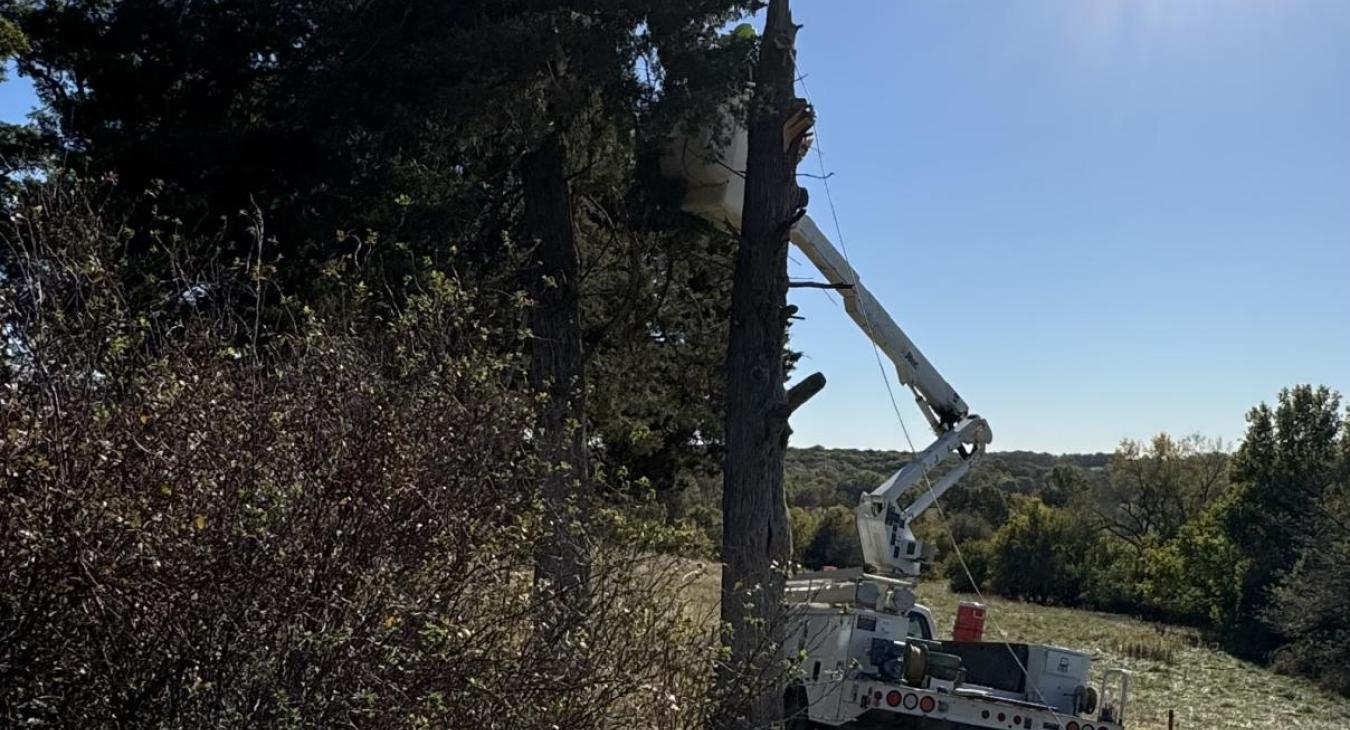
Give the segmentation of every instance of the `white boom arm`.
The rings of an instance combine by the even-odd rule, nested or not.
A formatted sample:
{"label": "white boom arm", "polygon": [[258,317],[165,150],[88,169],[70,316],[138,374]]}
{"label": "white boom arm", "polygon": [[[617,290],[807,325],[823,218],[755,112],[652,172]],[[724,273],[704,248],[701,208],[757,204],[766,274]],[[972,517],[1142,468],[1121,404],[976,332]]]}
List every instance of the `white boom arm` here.
{"label": "white boom arm", "polygon": [[938,372],[873,296],[861,283],[857,274],[809,216],[803,216],[792,232],[791,239],[831,284],[839,287],[847,312],[854,321],[894,364],[901,383],[915,389],[921,410],[934,428],[954,426],[967,416],[968,406]]}
{"label": "white boom arm", "polygon": [[[939,438],[876,489],[862,497],[856,513],[865,562],[868,566],[902,576],[915,576],[919,571],[924,546],[914,537],[909,525],[969,471],[992,437],[986,421],[970,413],[966,404],[860,281],[858,275],[807,215],[798,220],[790,239],[840,293],[851,318],[895,366],[900,382],[911,389],[923,414]],[[720,151],[710,157],[711,136],[706,129],[688,139],[674,139],[661,164],[666,175],[682,179],[688,184],[682,208],[717,224],[739,230],[744,199],[744,179],[736,170],[745,170],[748,145],[745,128],[737,128]],[[914,487],[931,483],[931,488],[904,508],[898,500]],[[945,472],[937,469],[954,457],[960,461]]]}
{"label": "white boom arm", "polygon": [[[861,282],[857,274],[808,216],[801,218],[790,238],[841,295],[849,315],[895,366],[899,380],[910,389],[938,439],[870,493],[862,496],[856,513],[865,564],[903,576],[918,576],[924,545],[916,539],[909,525],[966,474],[991,440],[992,433],[985,419],[970,413],[966,404]],[[899,499],[917,485],[932,484],[929,488],[906,507],[901,507]],[[934,480],[929,477],[935,469],[954,457],[960,461]]]}

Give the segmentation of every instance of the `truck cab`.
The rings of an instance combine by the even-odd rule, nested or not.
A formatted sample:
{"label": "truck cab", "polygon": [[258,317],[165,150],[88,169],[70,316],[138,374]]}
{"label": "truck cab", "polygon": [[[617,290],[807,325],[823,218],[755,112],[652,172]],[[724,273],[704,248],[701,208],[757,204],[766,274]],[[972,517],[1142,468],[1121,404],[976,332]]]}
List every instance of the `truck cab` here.
{"label": "truck cab", "polygon": [[908,629],[906,633],[908,637],[926,640],[936,639],[937,633],[931,611],[927,607],[917,604],[907,613],[908,623]]}

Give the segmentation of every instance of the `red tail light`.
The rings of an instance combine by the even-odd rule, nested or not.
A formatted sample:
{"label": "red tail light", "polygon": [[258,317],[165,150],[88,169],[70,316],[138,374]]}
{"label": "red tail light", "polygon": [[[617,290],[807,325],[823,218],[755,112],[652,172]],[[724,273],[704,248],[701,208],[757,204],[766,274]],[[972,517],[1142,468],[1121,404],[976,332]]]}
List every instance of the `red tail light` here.
{"label": "red tail light", "polygon": [[892,690],[886,694],[886,700],[887,704],[893,707],[898,706],[902,699],[902,694],[898,691]]}
{"label": "red tail light", "polygon": [[936,702],[932,696],[926,696],[920,699],[919,705],[921,710],[926,713],[932,712],[935,708]]}

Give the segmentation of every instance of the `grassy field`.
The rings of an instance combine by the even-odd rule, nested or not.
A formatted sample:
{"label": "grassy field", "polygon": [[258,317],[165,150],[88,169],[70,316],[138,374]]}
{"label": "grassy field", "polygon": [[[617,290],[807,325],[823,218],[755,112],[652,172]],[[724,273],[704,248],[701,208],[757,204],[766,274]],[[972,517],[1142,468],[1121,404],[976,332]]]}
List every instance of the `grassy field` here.
{"label": "grassy field", "polygon": [[[1179,730],[1256,728],[1269,729],[1345,730],[1350,727],[1350,700],[1322,691],[1308,682],[1276,674],[1203,645],[1193,630],[1147,623],[1116,615],[1043,606],[992,598],[988,602],[989,616],[1012,640],[1058,644],[1092,653],[1095,669],[1116,665],[1133,671],[1127,726],[1139,730],[1167,728],[1167,709],[1173,709]],[[942,584],[931,582],[920,586],[920,601],[932,609],[939,627],[949,632],[959,599]],[[994,639],[999,635],[990,627],[985,638]]]}
{"label": "grassy field", "polygon": [[[1118,615],[1036,605],[989,597],[987,604],[991,621],[985,638],[996,639],[1000,628],[1010,641],[1055,644],[1092,653],[1095,672],[1107,667],[1123,667],[1133,672],[1126,724],[1132,730],[1165,730],[1168,711],[1174,710],[1177,730],[1233,730],[1240,729],[1285,730],[1350,730],[1350,700],[1321,690],[1306,681],[1282,676],[1204,645],[1194,630],[1145,622]],[[943,638],[949,638],[958,600],[969,597],[953,595],[943,583],[927,582],[919,588],[920,602],[931,608]],[[718,598],[718,577],[714,567],[697,586],[698,596],[713,604]]]}

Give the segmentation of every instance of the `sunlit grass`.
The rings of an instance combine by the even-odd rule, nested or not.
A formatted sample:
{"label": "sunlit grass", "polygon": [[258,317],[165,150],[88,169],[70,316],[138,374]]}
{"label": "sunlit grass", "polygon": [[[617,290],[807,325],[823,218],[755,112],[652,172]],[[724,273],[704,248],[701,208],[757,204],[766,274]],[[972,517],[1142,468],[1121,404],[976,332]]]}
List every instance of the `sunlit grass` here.
{"label": "sunlit grass", "polygon": [[[1350,730],[1350,700],[1325,691],[1306,681],[1276,674],[1205,645],[1194,629],[1144,622],[1119,615],[1037,605],[989,597],[986,639],[996,639],[1000,628],[1010,641],[1053,644],[1091,653],[1096,673],[1110,667],[1122,667],[1133,672],[1126,726],[1132,730],[1165,730],[1168,711],[1174,710],[1177,730],[1236,730],[1240,729],[1285,730]],[[920,602],[931,609],[943,638],[949,638],[958,602],[974,598],[951,593],[943,582],[925,582],[919,588]],[[705,588],[696,589],[697,595],[713,604],[718,598],[719,575],[716,564],[706,567]]]}
{"label": "sunlit grass", "polygon": [[[1321,690],[1309,682],[1279,675],[1204,645],[1194,630],[1139,621],[1118,615],[1043,606],[989,597],[987,603],[990,620],[1006,633],[1009,640],[1060,645],[1092,653],[1095,671],[1120,666],[1133,672],[1127,727],[1142,730],[1166,729],[1168,709],[1174,710],[1178,730],[1242,728],[1332,730],[1350,729],[1350,700]],[[953,595],[943,583],[927,582],[919,590],[921,602],[930,607],[942,632],[950,632],[958,601],[972,597]],[[992,624],[985,635],[989,640],[999,637]]]}

